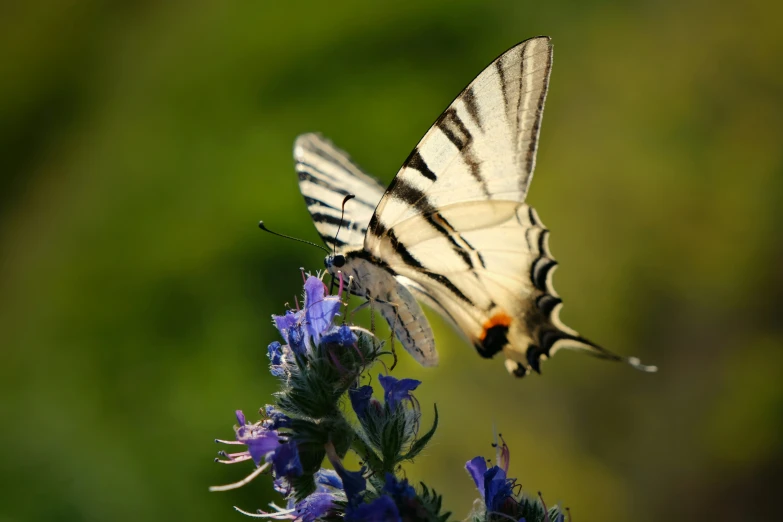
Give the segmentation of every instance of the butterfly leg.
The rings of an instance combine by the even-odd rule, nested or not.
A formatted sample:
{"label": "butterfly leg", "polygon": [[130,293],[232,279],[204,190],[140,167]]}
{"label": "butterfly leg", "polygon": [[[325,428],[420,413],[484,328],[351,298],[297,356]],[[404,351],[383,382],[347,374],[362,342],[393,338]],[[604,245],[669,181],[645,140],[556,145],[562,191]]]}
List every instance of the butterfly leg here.
{"label": "butterfly leg", "polygon": [[393,357],[393,362],[389,370],[390,372],[395,368],[398,361],[395,346],[395,337],[398,324],[398,316],[397,312],[399,307],[398,303],[383,300],[372,297],[368,295],[367,297],[371,312],[371,325],[373,333],[375,333],[374,328],[374,309],[373,304],[377,304],[390,307],[394,310],[394,322],[389,324],[390,328],[390,343],[391,353]]}
{"label": "butterfly leg", "polygon": [[[351,312],[351,320],[353,323],[353,316],[358,312],[367,308],[371,309],[370,310],[370,330],[373,335],[374,340],[377,336],[375,334],[375,311],[374,304],[377,300],[366,294],[366,301],[355,308]],[[376,345],[374,348],[378,348]]]}

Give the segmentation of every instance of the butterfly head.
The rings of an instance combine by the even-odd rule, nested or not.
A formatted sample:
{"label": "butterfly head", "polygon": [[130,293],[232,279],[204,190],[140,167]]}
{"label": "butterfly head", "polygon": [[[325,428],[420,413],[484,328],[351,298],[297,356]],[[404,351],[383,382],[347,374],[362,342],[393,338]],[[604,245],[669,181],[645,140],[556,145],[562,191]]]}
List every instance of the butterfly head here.
{"label": "butterfly head", "polygon": [[336,254],[332,255],[328,255],[324,260],[324,263],[327,269],[331,269],[332,267],[339,268],[343,267],[346,262],[346,257],[342,254]]}

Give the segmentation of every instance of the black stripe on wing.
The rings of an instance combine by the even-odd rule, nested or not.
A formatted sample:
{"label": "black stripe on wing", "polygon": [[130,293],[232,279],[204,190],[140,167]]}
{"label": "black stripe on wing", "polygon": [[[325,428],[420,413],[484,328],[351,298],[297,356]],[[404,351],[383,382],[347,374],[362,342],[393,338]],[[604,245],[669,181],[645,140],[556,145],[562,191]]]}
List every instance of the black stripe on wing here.
{"label": "black stripe on wing", "polygon": [[[409,184],[403,179],[398,177],[393,180],[390,190],[394,197],[417,209],[423,219],[440,234],[452,244],[453,251],[461,258],[468,268],[475,268],[471,253],[475,253],[478,258],[478,253],[438,211],[436,207],[430,203],[426,195],[419,189]],[[381,221],[374,215],[370,223],[370,228],[377,237],[385,234],[390,235],[394,229],[387,230]],[[400,245],[399,241],[395,236],[395,240]]]}
{"label": "black stripe on wing", "polygon": [[[531,132],[532,138],[528,146],[525,163],[527,172],[533,172],[536,159],[536,154],[538,143],[538,138],[540,131],[542,121],[545,99],[547,94],[549,82],[549,75],[547,74],[544,79],[544,83],[539,96]],[[551,71],[552,59],[552,53],[548,53],[547,58],[546,69]],[[524,184],[527,185],[529,182],[529,178]],[[522,63],[525,63],[523,59]]]}
{"label": "black stripe on wing", "polygon": [[[435,125],[449,140],[459,151],[461,157],[467,166],[470,174],[480,186],[483,194],[486,198],[490,198],[490,194],[486,180],[481,173],[480,161],[472,149],[473,137],[470,131],[457,113],[455,108],[451,107],[440,116]],[[474,101],[471,97],[472,105],[466,104],[468,108],[468,112],[472,114],[474,118],[478,118],[478,109]],[[471,105],[474,109],[470,109]],[[475,114],[471,113],[475,110]]]}
{"label": "black stripe on wing", "polygon": [[333,179],[324,172],[313,165],[301,162],[297,166],[298,177],[300,181],[308,181],[332,192],[344,197],[352,193],[355,197],[354,201],[373,210],[378,203],[367,200],[361,192],[357,193],[356,189],[352,192],[344,187],[336,185],[327,179]]}
{"label": "black stripe on wing", "polygon": [[387,236],[394,250],[401,258],[407,266],[425,275],[434,281],[442,285],[458,298],[473,307],[473,301],[469,298],[445,276],[429,270],[414,256],[410,252],[405,246],[397,237],[393,230],[389,230]]}

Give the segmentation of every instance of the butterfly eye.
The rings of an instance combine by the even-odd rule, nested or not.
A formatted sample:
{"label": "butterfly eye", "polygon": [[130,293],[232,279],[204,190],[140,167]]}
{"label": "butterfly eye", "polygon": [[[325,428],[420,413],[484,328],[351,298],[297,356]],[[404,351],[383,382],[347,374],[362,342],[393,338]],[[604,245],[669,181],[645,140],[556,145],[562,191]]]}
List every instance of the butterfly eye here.
{"label": "butterfly eye", "polygon": [[339,255],[334,256],[332,262],[333,266],[339,268],[344,266],[346,261],[344,255],[339,254]]}

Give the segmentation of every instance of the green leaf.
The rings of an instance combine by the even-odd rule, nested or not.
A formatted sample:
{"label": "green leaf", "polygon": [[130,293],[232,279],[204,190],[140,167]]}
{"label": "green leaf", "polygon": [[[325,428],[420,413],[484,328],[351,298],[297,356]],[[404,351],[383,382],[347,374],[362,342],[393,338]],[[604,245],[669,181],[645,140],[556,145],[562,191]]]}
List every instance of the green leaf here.
{"label": "green leaf", "polygon": [[437,405],[434,405],[435,416],[432,428],[424,435],[413,443],[407,453],[399,458],[398,462],[412,459],[421,452],[428,443],[436,431],[438,424],[438,414]]}

